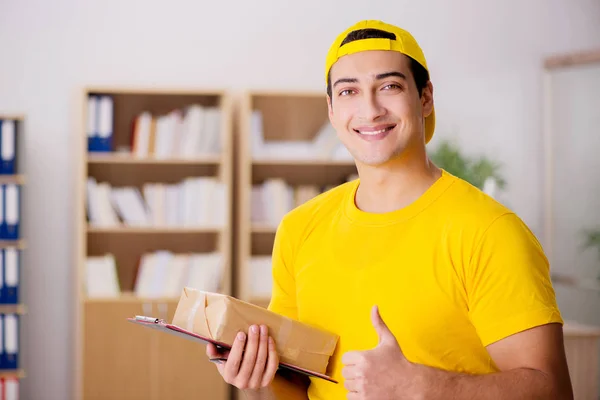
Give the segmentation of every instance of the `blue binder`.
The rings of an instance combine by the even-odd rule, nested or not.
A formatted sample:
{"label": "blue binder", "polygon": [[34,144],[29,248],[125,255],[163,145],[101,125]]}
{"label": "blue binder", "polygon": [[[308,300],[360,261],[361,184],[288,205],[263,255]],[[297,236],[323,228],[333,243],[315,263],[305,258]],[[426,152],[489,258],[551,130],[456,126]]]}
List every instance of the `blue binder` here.
{"label": "blue binder", "polygon": [[0,345],[0,369],[14,370],[19,368],[19,324],[20,316],[17,314],[8,314],[0,315],[0,326],[2,339]]}
{"label": "blue binder", "polygon": [[0,120],[0,175],[10,175],[15,174],[16,167],[17,141],[18,140],[17,135],[18,121],[10,120]]}
{"label": "blue binder", "polygon": [[21,187],[16,184],[12,183],[10,184],[5,184],[1,185],[2,203],[3,210],[2,211],[2,217],[0,228],[0,239],[5,240],[16,240],[20,238],[20,226],[21,208],[20,203]]}
{"label": "blue binder", "polygon": [[0,255],[1,274],[0,287],[0,304],[18,304],[19,302],[21,262],[21,254],[20,250],[14,247],[10,247],[1,250]]}
{"label": "blue binder", "polygon": [[111,96],[97,95],[90,95],[88,98],[88,123],[87,128],[88,148],[88,152],[109,152],[113,151],[113,100]]}

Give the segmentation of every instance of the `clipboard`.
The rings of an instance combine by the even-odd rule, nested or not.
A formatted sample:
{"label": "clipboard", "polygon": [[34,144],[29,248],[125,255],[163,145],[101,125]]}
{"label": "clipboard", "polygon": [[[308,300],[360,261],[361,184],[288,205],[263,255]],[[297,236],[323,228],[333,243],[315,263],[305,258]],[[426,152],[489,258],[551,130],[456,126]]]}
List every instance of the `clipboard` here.
{"label": "clipboard", "polygon": [[[205,344],[211,343],[217,346],[218,349],[223,350],[230,350],[231,346],[227,344],[186,330],[178,326],[168,323],[162,319],[144,316],[136,316],[133,318],[126,318],[130,322],[145,327],[177,336],[189,340]],[[339,382],[325,374],[320,373],[301,368],[287,363],[280,362],[279,368],[290,370],[307,376],[319,378],[336,384]],[[226,361],[226,358],[218,358],[214,359],[211,359],[212,362],[222,362]]]}

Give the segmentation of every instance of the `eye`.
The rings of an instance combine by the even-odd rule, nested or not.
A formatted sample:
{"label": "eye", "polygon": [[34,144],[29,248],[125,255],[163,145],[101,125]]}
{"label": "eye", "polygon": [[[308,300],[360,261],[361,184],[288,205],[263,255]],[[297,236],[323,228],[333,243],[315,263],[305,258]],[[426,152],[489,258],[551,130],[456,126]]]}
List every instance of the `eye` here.
{"label": "eye", "polygon": [[350,89],[344,89],[339,92],[339,96],[345,96],[351,94],[353,91]]}
{"label": "eye", "polygon": [[392,83],[384,86],[383,89],[401,90],[403,88],[399,85],[394,83]]}

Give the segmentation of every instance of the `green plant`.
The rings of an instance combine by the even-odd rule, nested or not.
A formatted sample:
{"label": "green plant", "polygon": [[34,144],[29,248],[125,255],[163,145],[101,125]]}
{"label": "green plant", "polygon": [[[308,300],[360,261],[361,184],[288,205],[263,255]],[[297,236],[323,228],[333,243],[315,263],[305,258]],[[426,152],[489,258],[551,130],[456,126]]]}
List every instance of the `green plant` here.
{"label": "green plant", "polygon": [[505,188],[506,182],[500,173],[500,164],[483,156],[472,158],[464,155],[456,144],[447,140],[442,142],[434,151],[430,152],[429,156],[434,163],[439,167],[456,176],[465,180],[482,190],[486,180],[490,177],[495,179],[499,189]]}
{"label": "green plant", "polygon": [[[585,240],[583,244],[583,249],[595,248],[598,253],[599,259],[600,261],[600,229],[596,229],[590,230],[589,229],[584,231]],[[600,273],[596,279],[600,280]]]}

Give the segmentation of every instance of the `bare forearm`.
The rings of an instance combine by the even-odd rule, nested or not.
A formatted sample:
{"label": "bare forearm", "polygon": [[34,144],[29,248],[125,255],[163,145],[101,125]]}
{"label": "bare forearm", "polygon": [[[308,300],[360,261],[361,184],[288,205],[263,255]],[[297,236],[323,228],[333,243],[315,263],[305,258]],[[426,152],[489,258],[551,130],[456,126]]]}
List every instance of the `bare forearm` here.
{"label": "bare forearm", "polygon": [[424,367],[428,369],[426,373],[431,374],[429,382],[435,382],[430,387],[431,391],[426,398],[430,399],[459,400],[466,399],[493,400],[531,400],[540,399],[549,400],[556,399],[565,400],[574,399],[568,380],[558,383],[548,375],[538,370],[523,368],[516,369],[509,371],[483,375],[472,375],[455,373]]}

